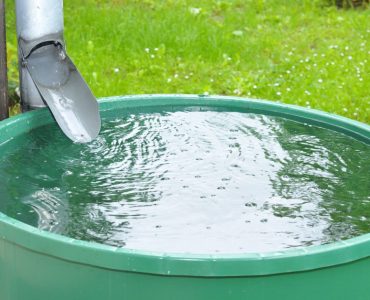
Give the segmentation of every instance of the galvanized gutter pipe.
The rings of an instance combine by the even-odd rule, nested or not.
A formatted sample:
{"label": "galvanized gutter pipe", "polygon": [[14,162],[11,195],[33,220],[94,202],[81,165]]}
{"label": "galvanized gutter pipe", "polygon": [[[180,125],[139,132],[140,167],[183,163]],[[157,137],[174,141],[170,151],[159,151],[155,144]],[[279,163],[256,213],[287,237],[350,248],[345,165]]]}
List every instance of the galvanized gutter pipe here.
{"label": "galvanized gutter pipe", "polygon": [[21,100],[23,112],[48,106],[58,124],[67,137],[76,142],[84,143],[92,140],[98,135],[101,125],[97,101],[74,64],[67,54],[64,38],[63,7],[63,0],[16,0],[17,34],[18,46]]}

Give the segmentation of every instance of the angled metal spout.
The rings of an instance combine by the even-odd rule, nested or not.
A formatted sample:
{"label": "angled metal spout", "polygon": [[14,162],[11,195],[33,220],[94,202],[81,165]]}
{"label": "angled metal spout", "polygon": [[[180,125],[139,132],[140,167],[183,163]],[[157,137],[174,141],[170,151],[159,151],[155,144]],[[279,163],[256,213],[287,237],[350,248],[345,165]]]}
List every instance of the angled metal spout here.
{"label": "angled metal spout", "polygon": [[67,137],[76,142],[84,143],[93,140],[99,133],[101,124],[97,101],[71,59],[67,56],[63,31],[64,27],[63,18],[63,0],[16,0],[17,31],[21,98],[22,110],[26,111],[48,106],[58,124]]}

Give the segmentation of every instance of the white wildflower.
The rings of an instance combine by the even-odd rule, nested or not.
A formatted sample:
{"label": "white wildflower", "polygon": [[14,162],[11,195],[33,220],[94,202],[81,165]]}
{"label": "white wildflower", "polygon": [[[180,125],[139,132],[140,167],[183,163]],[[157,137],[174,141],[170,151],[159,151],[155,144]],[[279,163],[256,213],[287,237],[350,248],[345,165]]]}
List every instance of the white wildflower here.
{"label": "white wildflower", "polygon": [[201,8],[191,7],[190,6],[189,10],[192,15],[196,15],[200,14],[201,10]]}
{"label": "white wildflower", "polygon": [[236,30],[231,33],[235,36],[242,36],[243,35],[243,31],[241,30]]}

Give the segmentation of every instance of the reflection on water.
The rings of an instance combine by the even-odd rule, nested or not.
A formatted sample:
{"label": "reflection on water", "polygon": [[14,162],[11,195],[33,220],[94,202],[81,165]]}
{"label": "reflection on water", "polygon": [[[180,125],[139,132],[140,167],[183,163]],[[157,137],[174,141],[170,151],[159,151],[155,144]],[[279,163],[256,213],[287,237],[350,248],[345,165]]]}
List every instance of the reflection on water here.
{"label": "reflection on water", "polygon": [[0,160],[0,175],[3,180],[0,186],[0,209],[7,214],[34,226],[76,238],[129,248],[155,251],[205,253],[231,253],[273,251],[293,247],[322,244],[370,232],[370,147],[340,133],[275,117],[235,112],[200,111],[190,109],[185,111],[149,113],[117,112],[105,117],[101,135],[93,142],[87,145],[73,144],[62,136],[55,126],[45,126],[6,144],[0,151],[5,153]]}

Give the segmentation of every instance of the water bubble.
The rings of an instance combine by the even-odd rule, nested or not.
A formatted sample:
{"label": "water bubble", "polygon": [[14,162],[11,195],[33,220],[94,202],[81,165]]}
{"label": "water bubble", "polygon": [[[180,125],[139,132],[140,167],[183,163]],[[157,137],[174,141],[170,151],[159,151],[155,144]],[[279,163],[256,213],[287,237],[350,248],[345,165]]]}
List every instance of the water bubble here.
{"label": "water bubble", "polygon": [[283,175],[282,177],[281,175],[281,180],[286,182],[290,180],[290,177],[287,175]]}

